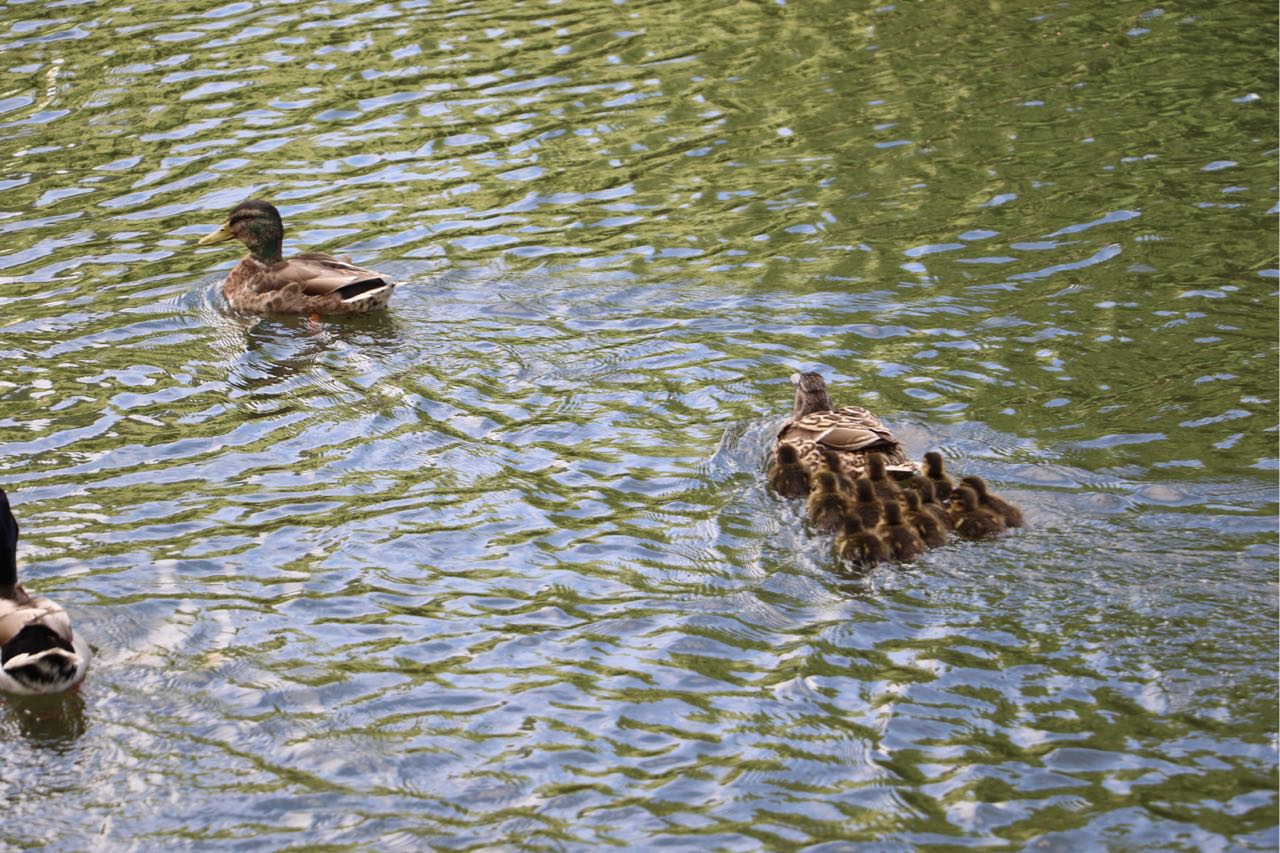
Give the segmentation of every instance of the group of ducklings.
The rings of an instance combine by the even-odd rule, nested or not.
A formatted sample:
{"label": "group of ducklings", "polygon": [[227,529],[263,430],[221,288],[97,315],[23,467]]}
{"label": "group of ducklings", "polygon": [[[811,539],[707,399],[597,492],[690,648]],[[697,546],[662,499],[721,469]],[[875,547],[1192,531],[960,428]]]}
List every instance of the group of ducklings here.
{"label": "group of ducklings", "polygon": [[1020,509],[991,492],[982,478],[972,474],[955,483],[945,470],[942,456],[934,450],[924,454],[923,473],[906,458],[900,443],[871,412],[855,405],[833,410],[823,380],[816,372],[791,376],[796,388],[795,410],[779,431],[767,477],[771,488],[785,498],[805,498],[808,523],[819,532],[835,535],[834,550],[839,559],[864,570],[886,561],[914,561],[928,549],[946,544],[955,535],[968,539],[987,539],[1024,524]]}

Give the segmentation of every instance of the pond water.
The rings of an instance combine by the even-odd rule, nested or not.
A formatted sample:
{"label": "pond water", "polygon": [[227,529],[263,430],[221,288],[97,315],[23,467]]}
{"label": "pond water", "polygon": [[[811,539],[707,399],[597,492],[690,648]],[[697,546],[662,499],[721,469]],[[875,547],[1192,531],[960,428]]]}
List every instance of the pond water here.
{"label": "pond water", "polygon": [[[1096,0],[866,4],[847,2],[9,2],[0,13],[0,475],[21,523],[25,583],[65,604],[98,654],[81,692],[48,700],[0,700],[2,846],[71,849],[473,848],[890,849],[936,846],[1051,849],[1275,849],[1277,839],[1276,10],[1273,2],[1169,6]],[[839,402],[874,408],[917,455],[936,447],[958,472],[981,474],[1026,510],[1028,528],[993,543],[938,548],[918,563],[846,577],[789,506],[761,488],[762,464],[797,370],[821,370]],[[281,206],[290,250],[342,251],[405,282],[382,317],[323,322],[238,316],[224,306],[219,283],[239,252],[194,244],[250,195]]]}

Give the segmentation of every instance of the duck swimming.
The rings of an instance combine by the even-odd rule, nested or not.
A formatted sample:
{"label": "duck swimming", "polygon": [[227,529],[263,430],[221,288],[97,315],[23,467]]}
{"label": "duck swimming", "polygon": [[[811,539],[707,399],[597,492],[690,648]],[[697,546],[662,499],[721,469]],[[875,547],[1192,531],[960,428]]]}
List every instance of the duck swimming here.
{"label": "duck swimming", "polygon": [[775,448],[790,444],[798,449],[801,464],[814,473],[829,466],[827,450],[834,452],[840,470],[835,473],[852,480],[865,474],[868,453],[877,452],[883,454],[890,476],[909,478],[917,468],[906,456],[901,444],[874,414],[859,406],[847,406],[835,411],[823,379],[818,373],[792,374],[791,380],[795,387],[793,414],[783,424],[775,438]]}
{"label": "duck swimming", "polygon": [[969,475],[961,479],[962,484],[972,489],[978,496],[980,505],[994,512],[1000,516],[1007,527],[1023,527],[1023,516],[1020,510],[1012,504],[989,492],[987,485],[981,476]]}
{"label": "duck swimming", "polygon": [[994,537],[1005,531],[1006,526],[1001,516],[991,510],[981,506],[978,495],[973,489],[966,485],[961,485],[956,488],[952,495],[950,513],[954,523],[956,533],[970,539],[982,539]]}
{"label": "duck swimming", "polygon": [[850,504],[849,514],[857,515],[864,527],[870,530],[875,530],[879,524],[883,514],[883,503],[875,496],[874,487],[869,479],[862,477],[855,482],[854,500]]}
{"label": "duck swimming", "polygon": [[918,475],[911,480],[911,487],[920,495],[921,510],[928,513],[938,521],[949,533],[953,528],[953,523],[944,506],[937,501],[934,482],[926,477]]}
{"label": "duck swimming", "polygon": [[936,547],[946,544],[950,537],[950,528],[942,523],[932,514],[924,509],[919,493],[913,490],[904,490],[902,496],[905,503],[907,520],[916,530],[926,545],[930,547]]}
{"label": "duck swimming", "polygon": [[924,456],[925,474],[934,484],[937,499],[944,503],[948,501],[954,488],[954,483],[944,469],[943,458],[937,451],[929,451]]}
{"label": "duck swimming", "polygon": [[785,498],[798,498],[807,496],[810,491],[810,474],[808,469],[800,463],[798,451],[794,445],[778,445],[773,463],[769,467],[767,475],[770,485],[776,493]]}
{"label": "duck swimming", "polygon": [[900,491],[897,485],[888,478],[884,458],[878,451],[867,454],[866,476],[871,482],[874,490],[878,498],[883,501],[897,500]]}
{"label": "duck swimming", "polygon": [[846,498],[840,493],[835,473],[828,471],[823,471],[817,475],[815,486],[808,499],[806,511],[808,521],[817,530],[827,533],[834,533],[839,529],[846,513]]}
{"label": "duck swimming", "polygon": [[913,528],[905,523],[901,507],[896,501],[884,502],[884,516],[880,532],[897,561],[908,562],[915,560],[926,551],[925,543]]}
{"label": "duck swimming", "polygon": [[861,521],[854,515],[844,517],[841,529],[834,542],[833,548],[837,557],[859,568],[870,569],[880,563],[888,562],[892,557],[889,548],[877,534],[864,528]]}
{"label": "duck swimming", "polygon": [[85,678],[90,657],[89,647],[72,629],[69,616],[63,608],[46,597],[30,597],[18,583],[16,553],[19,529],[5,492],[0,488],[0,690],[21,694],[41,694],[61,692],[77,685]]}
{"label": "duck swimming", "polygon": [[315,252],[301,253],[284,260],[282,253],[283,226],[279,211],[270,203],[260,200],[248,200],[233,208],[224,224],[216,231],[200,239],[197,245],[209,245],[232,239],[241,241],[250,251],[228,274],[223,287],[227,301],[233,309],[254,314],[286,313],[328,315],[365,313],[385,307],[396,286],[389,276],[354,265],[349,260]]}

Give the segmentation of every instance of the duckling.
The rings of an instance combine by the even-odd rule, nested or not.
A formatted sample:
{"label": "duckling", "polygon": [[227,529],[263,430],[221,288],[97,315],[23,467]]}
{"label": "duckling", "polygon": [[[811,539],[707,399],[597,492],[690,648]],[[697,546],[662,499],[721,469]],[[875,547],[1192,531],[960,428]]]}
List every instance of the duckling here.
{"label": "duckling", "polygon": [[783,444],[778,446],[774,461],[770,466],[767,474],[770,485],[776,493],[785,498],[795,498],[806,497],[810,491],[810,472],[804,465],[800,464],[799,453],[795,446]]}
{"label": "duckling", "polygon": [[833,533],[839,529],[846,512],[846,500],[839,490],[836,475],[830,471],[822,471],[817,476],[814,490],[809,496],[807,504],[807,518],[810,524],[822,533]]}
{"label": "duckling", "polygon": [[865,529],[856,514],[844,517],[841,529],[834,542],[833,548],[837,558],[845,561],[858,568],[869,569],[878,564],[890,561],[892,555],[887,545],[875,532]]}
{"label": "duckling", "polygon": [[970,539],[992,538],[1005,531],[1006,526],[1002,518],[996,513],[980,505],[978,494],[967,485],[959,485],[952,494],[950,510],[955,526],[956,533]]}
{"label": "duckling", "polygon": [[905,523],[900,503],[894,501],[883,503],[884,516],[880,531],[896,559],[903,562],[913,561],[926,551],[925,544],[916,531]]}
{"label": "duckling", "polygon": [[962,484],[972,489],[978,496],[980,505],[994,512],[1000,516],[1007,527],[1022,527],[1024,522],[1022,512],[1015,506],[989,491],[984,479],[976,475],[967,475],[960,480]]}
{"label": "duckling", "polygon": [[875,530],[879,524],[883,513],[883,504],[876,496],[871,481],[864,477],[855,481],[854,501],[850,505],[849,514],[856,515],[867,530]]}
{"label": "duckling", "polygon": [[[874,414],[859,406],[847,406],[835,411],[822,376],[816,373],[803,373],[790,376],[795,389],[793,414],[782,425],[775,440],[775,446],[792,443],[799,449],[802,463],[813,473],[826,466],[851,479],[861,476],[865,471],[867,454],[873,450],[884,454],[890,476],[909,478],[917,468],[907,457],[899,441]],[[833,451],[840,458],[839,470],[828,462],[823,450]]]}
{"label": "duckling", "polygon": [[390,276],[353,265],[348,258],[338,258],[322,253],[303,253],[284,259],[282,254],[283,224],[278,210],[270,203],[260,200],[248,200],[233,208],[224,224],[216,231],[200,239],[197,245],[209,245],[235,238],[246,245],[250,252],[229,273],[224,283],[224,293],[231,308],[249,313],[357,314],[384,308],[396,287]]}
{"label": "duckling", "polygon": [[934,482],[926,477],[917,475],[911,482],[912,487],[920,497],[922,510],[930,514],[949,532],[953,529],[953,523],[944,506],[937,501]]}
{"label": "duckling", "polygon": [[943,459],[940,453],[936,451],[929,451],[924,456],[926,475],[934,484],[936,497],[939,501],[944,503],[948,501],[954,488],[953,482],[944,470]]}
{"label": "duckling", "polygon": [[897,499],[900,491],[897,485],[887,478],[886,471],[886,466],[884,458],[880,453],[867,453],[867,476],[871,482],[878,498],[886,502]]}
{"label": "duckling", "polygon": [[950,537],[950,529],[942,524],[931,514],[924,510],[919,494],[913,490],[904,490],[902,494],[906,507],[906,516],[908,521],[916,530],[926,545],[930,547],[936,547],[946,544]]}
{"label": "duckling", "polygon": [[853,494],[853,479],[847,474],[841,454],[829,448],[820,446],[826,468],[836,474],[839,487],[842,493],[849,495]]}
{"label": "duckling", "polygon": [[46,597],[30,597],[18,583],[16,555],[19,528],[11,510],[7,494],[0,488],[0,689],[18,694],[40,694],[60,692],[78,685],[85,677],[90,657],[89,647],[72,629],[69,617],[63,608]]}

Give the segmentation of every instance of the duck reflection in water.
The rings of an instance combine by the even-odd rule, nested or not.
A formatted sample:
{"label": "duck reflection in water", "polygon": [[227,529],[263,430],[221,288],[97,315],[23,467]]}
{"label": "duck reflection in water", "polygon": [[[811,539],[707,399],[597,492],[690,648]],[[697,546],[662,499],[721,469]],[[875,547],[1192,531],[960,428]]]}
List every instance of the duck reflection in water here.
{"label": "duck reflection in water", "polygon": [[26,696],[10,695],[5,697],[4,707],[0,711],[0,736],[10,743],[17,734],[30,743],[58,751],[68,748],[88,731],[85,710],[86,702],[79,688],[56,694]]}
{"label": "duck reflection in water", "polygon": [[256,322],[247,329],[237,324],[230,328],[225,348],[230,365],[229,381],[235,387],[246,391],[279,393],[293,388],[293,380],[340,358],[359,374],[382,372],[380,366],[402,351],[405,338],[402,325],[395,317],[385,312],[315,321],[294,317],[274,317]]}

